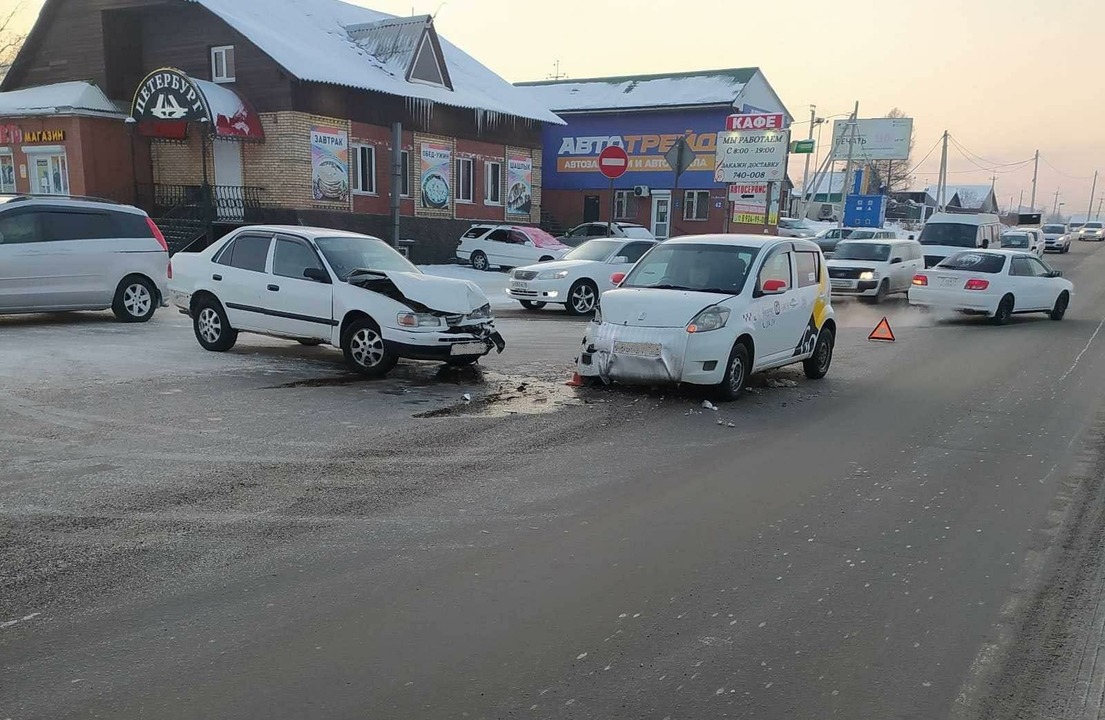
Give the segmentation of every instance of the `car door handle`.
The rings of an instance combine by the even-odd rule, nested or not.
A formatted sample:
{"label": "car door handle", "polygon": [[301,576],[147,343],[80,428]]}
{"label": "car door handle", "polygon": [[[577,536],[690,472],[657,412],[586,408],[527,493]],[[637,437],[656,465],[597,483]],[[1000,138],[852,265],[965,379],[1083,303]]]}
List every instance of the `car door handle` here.
{"label": "car door handle", "polygon": [[218,274],[213,274],[212,276],[212,280],[217,281],[221,281],[222,279],[222,275]]}
{"label": "car door handle", "polygon": [[280,287],[274,284],[270,284],[266,286],[269,291],[279,291]]}

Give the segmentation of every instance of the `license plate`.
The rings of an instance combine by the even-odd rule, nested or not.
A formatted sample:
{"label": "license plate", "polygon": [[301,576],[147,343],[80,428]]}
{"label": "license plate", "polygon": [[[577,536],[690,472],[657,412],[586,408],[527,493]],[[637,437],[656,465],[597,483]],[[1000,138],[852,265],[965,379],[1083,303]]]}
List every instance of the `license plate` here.
{"label": "license plate", "polygon": [[951,277],[940,277],[940,282],[942,287],[952,287],[957,286],[958,282],[957,278]]}
{"label": "license plate", "polygon": [[614,352],[618,354],[655,357],[660,355],[661,351],[661,344],[655,343],[619,342],[614,342]]}
{"label": "license plate", "polygon": [[854,286],[854,281],[846,280],[835,279],[831,281],[831,287],[836,288],[850,288]]}
{"label": "license plate", "polygon": [[521,290],[528,290],[528,283],[523,281],[510,281],[510,289]]}
{"label": "license plate", "polygon": [[450,349],[450,355],[454,356],[463,355],[473,355],[486,353],[488,346],[485,342],[468,342],[466,343],[457,343],[452,345]]}

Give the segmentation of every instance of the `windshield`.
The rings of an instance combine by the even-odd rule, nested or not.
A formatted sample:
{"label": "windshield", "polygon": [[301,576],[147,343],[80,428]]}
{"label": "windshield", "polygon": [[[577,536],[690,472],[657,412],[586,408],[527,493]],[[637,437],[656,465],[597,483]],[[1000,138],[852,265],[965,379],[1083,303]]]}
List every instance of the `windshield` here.
{"label": "windshield", "polygon": [[960,252],[953,255],[940,262],[935,268],[941,269],[958,270],[996,274],[1003,269],[1005,262],[1005,256],[988,253],[964,253]]}
{"label": "windshield", "polygon": [[1101,229],[1103,226],[1103,222],[1092,221],[1085,223],[1084,227],[1087,229]]}
{"label": "windshield", "polygon": [[833,260],[858,260],[884,262],[888,260],[890,255],[890,245],[864,242],[854,242],[850,240],[841,243],[836,246]]}
{"label": "windshield", "polygon": [[650,240],[655,239],[652,233],[646,228],[638,226],[623,226],[622,229],[625,237],[633,239],[646,239]]}
{"label": "windshield", "polygon": [[1030,245],[1030,237],[1026,234],[1006,234],[1001,236],[1001,246],[1004,248],[1028,248]]}
{"label": "windshield", "polygon": [[759,248],[714,244],[685,244],[659,245],[648,252],[638,263],[622,283],[620,287],[630,287],[685,290],[731,294],[735,295],[741,292]]}
{"label": "windshield", "polygon": [[1061,234],[1065,232],[1066,228],[1062,225],[1046,225],[1042,227],[1044,233],[1051,234]]}
{"label": "windshield", "polygon": [[604,260],[622,243],[615,240],[595,239],[583,243],[566,254],[563,259],[568,260],[576,260],[599,261]]}
{"label": "windshield", "polygon": [[422,272],[383,241],[365,236],[337,236],[317,238],[315,243],[337,276],[344,281],[352,271],[357,269],[376,270],[385,270],[418,273]]}
{"label": "windshield", "polygon": [[920,244],[934,246],[969,247],[976,247],[978,233],[975,225],[951,223],[931,223],[925,225],[919,239]]}
{"label": "windshield", "polygon": [[1071,229],[1080,229],[1083,225],[1085,223],[1077,222],[1071,222],[1070,225]]}

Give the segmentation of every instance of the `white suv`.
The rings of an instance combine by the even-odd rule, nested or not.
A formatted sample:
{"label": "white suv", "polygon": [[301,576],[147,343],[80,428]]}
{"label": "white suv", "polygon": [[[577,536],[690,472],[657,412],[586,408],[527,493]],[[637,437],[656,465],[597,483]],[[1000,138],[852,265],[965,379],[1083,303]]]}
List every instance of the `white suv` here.
{"label": "white suv", "polygon": [[169,257],[166,242],[154,222],[139,208],[104,201],[56,196],[15,196],[0,196],[0,314],[112,309],[118,320],[125,322],[148,322],[165,297]]}
{"label": "white suv", "polygon": [[832,257],[827,260],[828,271],[833,295],[856,296],[879,304],[891,294],[908,292],[915,274],[925,268],[921,246],[917,241],[904,239],[856,240],[850,238],[838,244]]}
{"label": "white suv", "polygon": [[473,268],[480,270],[489,270],[494,266],[512,268],[560,258],[571,249],[546,232],[538,228],[515,225],[491,225],[480,224],[472,226],[462,237],[455,255],[458,259],[470,263]]}
{"label": "white suv", "polygon": [[494,349],[501,352],[505,344],[496,331],[488,298],[475,283],[426,275],[378,238],[336,230],[290,226],[252,226],[237,230],[198,254],[175,254],[169,286],[172,302],[192,318],[197,341],[205,350],[226,351],[235,345],[239,332],[251,332],[296,340],[305,345],[330,344],[342,348],[349,368],[364,375],[379,377],[391,370],[400,358],[441,361],[453,365],[470,365]]}

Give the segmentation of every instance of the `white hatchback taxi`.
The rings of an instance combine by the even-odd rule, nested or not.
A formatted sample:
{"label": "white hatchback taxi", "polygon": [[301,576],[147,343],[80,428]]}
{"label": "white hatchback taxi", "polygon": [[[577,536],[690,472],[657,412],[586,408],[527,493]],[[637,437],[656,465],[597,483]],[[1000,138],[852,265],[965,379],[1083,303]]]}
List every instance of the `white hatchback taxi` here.
{"label": "white hatchback taxi", "polygon": [[934,267],[915,274],[909,294],[910,305],[988,315],[995,324],[1003,325],[1009,322],[1013,314],[1044,312],[1053,320],[1062,320],[1074,295],[1074,285],[1061,276],[1061,272],[1050,267],[1033,253],[1009,250],[978,250],[953,254]]}
{"label": "white hatchback taxi", "polygon": [[577,362],[577,371],[582,377],[637,384],[680,383],[713,386],[721,399],[736,399],[751,373],[801,362],[808,378],[824,378],[832,359],[836,327],[823,255],[816,244],[807,240],[745,235],[702,235],[671,239],[652,248],[625,277],[615,276],[617,288],[604,293],[593,321],[588,325]]}
{"label": "white hatchback taxi", "polygon": [[495,329],[489,301],[481,289],[472,282],[426,275],[378,238],[335,230],[294,226],[249,226],[234,232],[198,254],[179,253],[172,258],[169,290],[173,303],[192,318],[198,344],[210,351],[225,351],[233,347],[240,332],[251,332],[296,340],[305,345],[330,344],[342,348],[349,368],[366,376],[383,376],[402,358],[439,361],[455,365],[472,364],[493,349],[502,350],[505,344]]}
{"label": "white hatchback taxi", "polygon": [[620,238],[590,240],[575,248],[562,259],[514,269],[511,273],[507,294],[518,301],[527,309],[538,309],[547,304],[563,304],[570,314],[581,315],[593,312],[598,304],[601,293],[614,287],[609,277],[616,272],[626,272],[650,249],[656,244],[656,240],[629,240]]}

